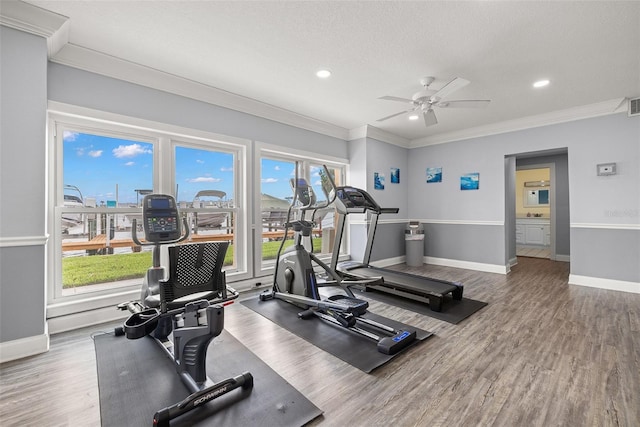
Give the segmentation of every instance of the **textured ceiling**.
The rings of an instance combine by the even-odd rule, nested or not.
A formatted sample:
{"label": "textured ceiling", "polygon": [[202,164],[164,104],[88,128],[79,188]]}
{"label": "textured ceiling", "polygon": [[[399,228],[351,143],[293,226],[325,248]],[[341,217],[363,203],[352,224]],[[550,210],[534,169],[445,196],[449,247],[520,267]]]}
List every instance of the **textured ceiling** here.
{"label": "textured ceiling", "polygon": [[[111,55],[348,129],[355,129],[368,124],[410,140],[621,98],[640,95],[640,2],[555,2],[357,1],[258,1],[26,1],[69,18],[69,43]],[[411,122],[404,115],[379,123],[378,119],[406,109],[404,104],[376,99],[387,94],[407,98],[420,89],[419,79],[425,76],[435,76],[435,90],[457,76],[472,81],[447,99],[492,99],[490,106],[484,109],[436,109],[439,123],[427,129],[421,121]],[[317,79],[314,71],[327,66],[334,74],[327,80]],[[547,88],[534,90],[531,84],[542,77],[552,81]]]}

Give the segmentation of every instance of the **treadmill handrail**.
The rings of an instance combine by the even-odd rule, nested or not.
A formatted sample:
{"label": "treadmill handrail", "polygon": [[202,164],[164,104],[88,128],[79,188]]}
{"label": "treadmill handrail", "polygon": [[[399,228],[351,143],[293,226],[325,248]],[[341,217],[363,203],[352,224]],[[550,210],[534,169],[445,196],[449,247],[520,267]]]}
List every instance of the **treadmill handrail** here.
{"label": "treadmill handrail", "polygon": [[399,208],[380,208],[380,214],[388,214],[386,213],[392,214],[396,214],[399,212]]}

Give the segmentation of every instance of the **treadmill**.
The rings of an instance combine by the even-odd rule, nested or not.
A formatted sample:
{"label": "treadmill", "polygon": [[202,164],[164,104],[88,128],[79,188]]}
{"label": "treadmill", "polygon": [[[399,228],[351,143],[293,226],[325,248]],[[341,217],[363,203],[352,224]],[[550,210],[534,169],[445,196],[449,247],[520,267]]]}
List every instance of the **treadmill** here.
{"label": "treadmill", "polygon": [[[462,300],[463,285],[459,283],[446,281],[372,266],[369,263],[379,216],[388,213],[398,213],[399,208],[381,208],[369,194],[364,190],[348,186],[343,186],[336,189],[335,203],[338,214],[338,219],[331,263],[331,268],[347,279],[364,280],[377,278],[380,280],[371,280],[367,283],[359,283],[355,285],[365,291],[372,290],[388,293],[428,304],[431,310],[441,312],[446,294],[451,294],[454,300]],[[346,217],[349,213],[371,213],[371,219],[367,235],[367,242],[362,262],[347,261],[342,263],[338,263],[340,248]],[[343,283],[348,286],[348,281]]]}

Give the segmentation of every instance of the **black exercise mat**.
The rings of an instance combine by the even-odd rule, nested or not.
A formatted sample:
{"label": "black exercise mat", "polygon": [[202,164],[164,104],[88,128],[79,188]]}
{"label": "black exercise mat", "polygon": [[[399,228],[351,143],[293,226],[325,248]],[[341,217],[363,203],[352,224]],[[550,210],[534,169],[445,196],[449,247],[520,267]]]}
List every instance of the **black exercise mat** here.
{"label": "black exercise mat", "polygon": [[[252,390],[237,389],[173,420],[171,426],[301,426],[321,415],[322,411],[313,404],[262,361],[227,332],[223,331],[210,345],[207,355],[207,374],[214,382],[249,371],[254,377],[254,386]],[[103,426],[151,426],[154,413],[160,409],[180,401],[190,394],[177,374],[173,363],[153,339],[146,337],[135,340],[104,334],[95,337],[101,418]]]}
{"label": "black exercise mat", "polygon": [[359,297],[364,297],[408,310],[454,324],[458,323],[485,307],[488,303],[471,299],[454,300],[450,295],[446,295],[443,301],[441,312],[431,310],[428,304],[392,294],[370,289],[365,292],[354,287],[349,288]]}
{"label": "black exercise mat", "polygon": [[[394,355],[387,355],[378,351],[376,342],[356,333],[317,318],[305,320],[298,318],[298,314],[302,309],[284,301],[278,300],[261,301],[258,297],[241,301],[241,304],[260,314],[278,325],[353,366],[367,373],[372,371],[402,353],[402,351]],[[431,332],[416,328],[369,312],[362,316],[390,326],[397,330],[410,328],[416,330],[417,337],[412,346],[431,336]]]}

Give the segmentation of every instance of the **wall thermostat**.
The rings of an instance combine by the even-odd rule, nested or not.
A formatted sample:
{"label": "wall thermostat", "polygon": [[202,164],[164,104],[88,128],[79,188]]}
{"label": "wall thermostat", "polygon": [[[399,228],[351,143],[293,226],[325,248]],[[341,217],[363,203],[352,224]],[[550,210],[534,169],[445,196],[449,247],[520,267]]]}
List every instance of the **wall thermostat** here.
{"label": "wall thermostat", "polygon": [[604,164],[598,164],[597,167],[597,175],[600,176],[615,175],[616,173],[616,163],[608,163]]}

